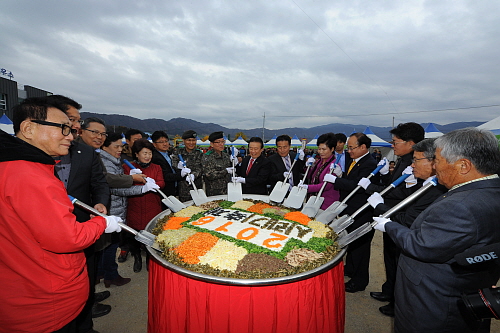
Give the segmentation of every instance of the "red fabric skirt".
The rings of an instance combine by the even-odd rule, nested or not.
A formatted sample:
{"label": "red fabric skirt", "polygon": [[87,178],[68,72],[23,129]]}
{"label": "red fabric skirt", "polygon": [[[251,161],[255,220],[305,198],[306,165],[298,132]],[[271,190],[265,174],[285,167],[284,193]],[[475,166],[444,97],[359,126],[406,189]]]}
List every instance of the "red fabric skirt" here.
{"label": "red fabric skirt", "polygon": [[205,282],[186,277],[165,268],[152,259],[149,265],[148,333],[251,333],[297,333],[344,332],[345,314],[344,268],[342,260],[338,265],[324,273],[301,281],[271,286],[238,286],[222,285]]}

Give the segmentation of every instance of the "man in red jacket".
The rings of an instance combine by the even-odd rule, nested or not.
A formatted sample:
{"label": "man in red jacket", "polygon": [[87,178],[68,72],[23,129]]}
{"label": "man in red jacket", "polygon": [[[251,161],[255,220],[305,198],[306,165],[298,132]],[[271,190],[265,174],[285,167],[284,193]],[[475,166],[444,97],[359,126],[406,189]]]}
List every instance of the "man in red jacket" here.
{"label": "man in red jacket", "polygon": [[84,223],[78,223],[72,213],[73,208],[62,182],[54,176],[54,161],[53,157],[68,154],[72,137],[69,119],[63,111],[64,107],[45,98],[29,98],[14,108],[14,128],[17,138],[0,131],[0,206],[2,210],[0,217],[0,285],[0,326],[2,331],[15,332],[76,332],[76,324],[74,320],[84,306],[89,290],[83,250],[97,240],[103,232],[120,231],[120,218],[112,216],[106,218],[95,217]]}

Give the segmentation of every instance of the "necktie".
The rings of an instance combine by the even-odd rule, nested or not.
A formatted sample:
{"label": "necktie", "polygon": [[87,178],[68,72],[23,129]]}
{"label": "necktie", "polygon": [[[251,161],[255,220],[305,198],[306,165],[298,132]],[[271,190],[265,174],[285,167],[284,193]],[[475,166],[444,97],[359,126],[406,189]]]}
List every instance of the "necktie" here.
{"label": "necktie", "polygon": [[248,176],[248,174],[250,171],[253,165],[254,161],[254,160],[255,159],[251,158],[248,165],[246,173]]}
{"label": "necktie", "polygon": [[290,172],[290,175],[288,180],[289,182],[291,187],[293,187],[293,177],[291,173],[292,172],[291,169],[290,158],[288,154],[285,158],[285,165],[287,172]]}
{"label": "necktie", "polygon": [[351,163],[347,173],[348,175],[354,166],[355,166],[356,162],[354,159]]}

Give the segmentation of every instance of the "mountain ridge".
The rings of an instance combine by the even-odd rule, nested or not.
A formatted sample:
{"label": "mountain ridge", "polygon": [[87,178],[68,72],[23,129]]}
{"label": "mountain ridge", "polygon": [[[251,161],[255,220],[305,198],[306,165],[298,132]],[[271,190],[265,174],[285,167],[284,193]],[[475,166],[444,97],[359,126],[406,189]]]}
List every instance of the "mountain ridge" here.
{"label": "mountain ridge", "polygon": [[[256,128],[243,130],[239,129],[232,129],[213,123],[204,123],[186,118],[178,117],[167,120],[154,118],[146,119],[139,119],[128,115],[103,114],[88,112],[81,112],[82,119],[90,117],[97,117],[102,119],[106,124],[108,128],[119,126],[138,129],[142,131],[151,133],[158,130],[166,131],[169,136],[181,135],[186,130],[190,129],[196,131],[201,138],[215,131],[223,131],[226,136],[231,140],[236,139],[235,134],[242,132],[248,137],[257,136],[262,137],[263,132],[263,128]],[[264,136],[265,140],[269,140],[275,135],[287,134],[291,136],[297,135],[300,138],[306,138],[310,140],[316,136],[327,132],[342,133],[348,135],[355,131],[362,132],[366,129],[366,125],[342,124],[326,124],[308,128],[291,127],[273,130],[268,129],[264,129]],[[444,133],[460,128],[480,126],[483,122],[470,121],[472,122],[460,122],[443,125],[434,123],[437,129]],[[385,140],[390,140],[391,137],[389,132],[392,127],[369,126],[373,133]],[[425,128],[429,123],[420,123]]]}

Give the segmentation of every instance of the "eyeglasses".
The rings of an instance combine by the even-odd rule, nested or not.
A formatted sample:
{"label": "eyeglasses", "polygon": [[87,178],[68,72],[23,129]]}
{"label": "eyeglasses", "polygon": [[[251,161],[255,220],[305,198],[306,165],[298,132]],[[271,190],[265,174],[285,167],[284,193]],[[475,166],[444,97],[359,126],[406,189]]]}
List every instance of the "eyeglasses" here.
{"label": "eyeglasses", "polygon": [[168,141],[157,141],[153,143],[161,144],[165,144],[170,142]]}
{"label": "eyeglasses", "polygon": [[216,144],[225,144],[225,140],[217,140],[212,143]]}
{"label": "eyeglasses", "polygon": [[69,117],[69,120],[73,123],[77,123],[81,125],[83,125],[84,121],[82,120],[77,120],[77,119],[73,117]]}
{"label": "eyeglasses", "polygon": [[42,120],[31,120],[31,122],[32,122],[43,125],[49,126],[60,127],[64,136],[67,136],[71,134],[72,132],[71,126],[64,124],[57,123],[44,121]]}
{"label": "eyeglasses", "polygon": [[360,146],[358,145],[359,146],[351,147],[347,147],[347,150],[350,151],[354,150]]}
{"label": "eyeglasses", "polygon": [[416,161],[427,159],[428,161],[429,159],[425,157],[423,158],[414,158],[412,159],[412,163],[416,163]]}
{"label": "eyeglasses", "polygon": [[399,142],[391,141],[389,142],[390,144],[396,146],[394,145],[401,144],[406,142],[408,141],[401,141]]}
{"label": "eyeglasses", "polygon": [[101,136],[105,138],[109,135],[108,134],[103,132],[102,133],[96,130],[84,129],[82,130],[88,131],[92,133],[93,133],[94,136]]}

